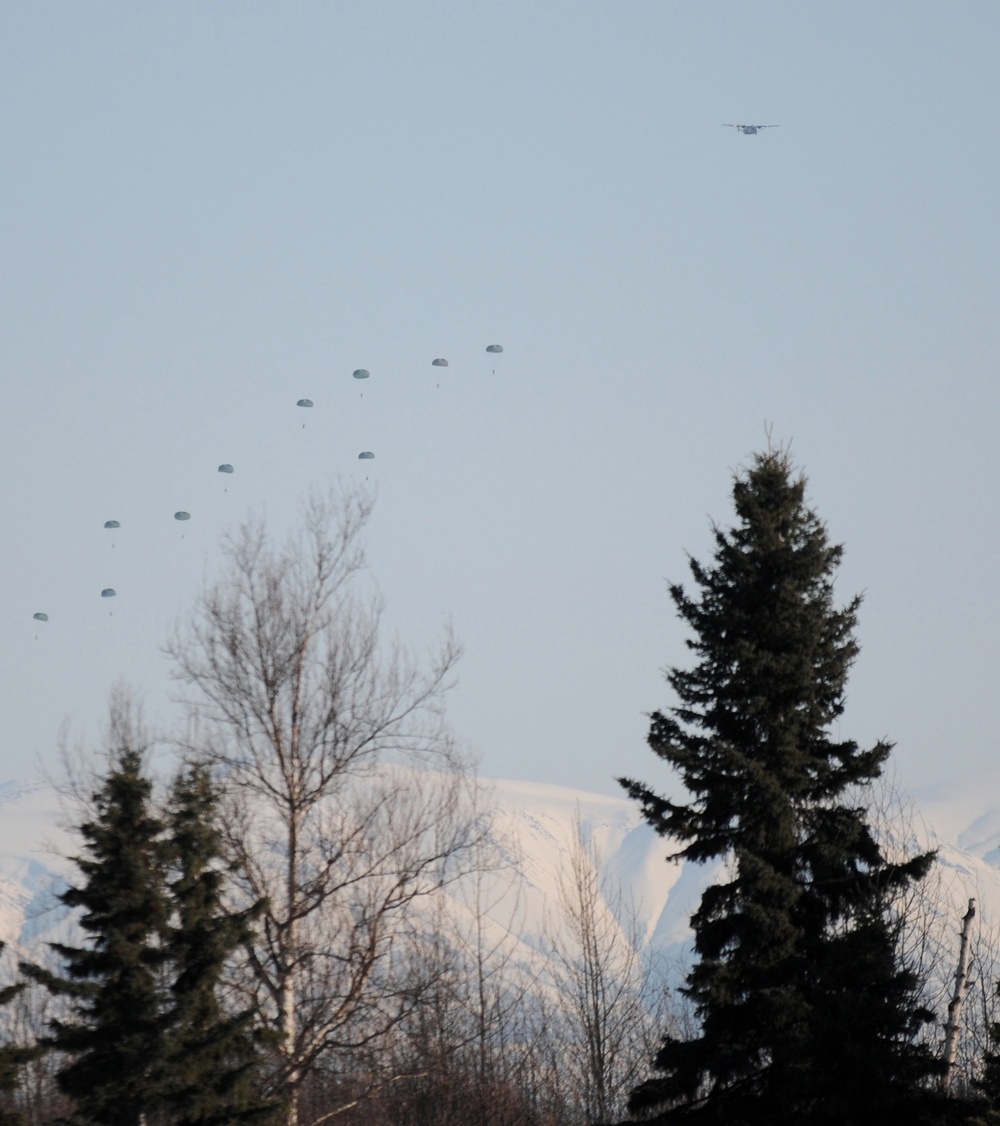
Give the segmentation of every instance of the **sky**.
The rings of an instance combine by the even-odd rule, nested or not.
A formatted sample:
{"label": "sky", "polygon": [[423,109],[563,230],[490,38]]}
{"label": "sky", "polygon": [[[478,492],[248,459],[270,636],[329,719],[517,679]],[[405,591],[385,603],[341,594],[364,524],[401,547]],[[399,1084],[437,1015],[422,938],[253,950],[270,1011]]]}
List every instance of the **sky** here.
{"label": "sky", "polygon": [[[673,780],[645,744],[649,712],[673,703],[662,670],[689,659],[666,586],[710,554],[712,521],[730,522],[732,474],[770,440],[790,445],[832,539],[845,546],[837,597],[864,594],[841,734],[864,743],[891,738],[900,785],[926,791],[995,766],[998,756],[998,355],[1000,343],[1000,151],[996,118],[1000,7],[993,3],[569,2],[171,0],[169,4],[8,0],[0,15],[0,301],[0,590],[1,778],[57,770],[59,739],[98,746],[111,687],[124,677],[162,731],[178,721],[165,639],[188,618],[199,589],[221,576],[220,538],[255,510],[279,533],[293,525],[305,495],[339,475],[378,491],[367,540],[371,570],[386,601],[385,630],[425,653],[449,621],[465,648],[448,715],[483,774],[617,793],[621,773],[668,790]],[[747,137],[724,122],[777,125]]]}

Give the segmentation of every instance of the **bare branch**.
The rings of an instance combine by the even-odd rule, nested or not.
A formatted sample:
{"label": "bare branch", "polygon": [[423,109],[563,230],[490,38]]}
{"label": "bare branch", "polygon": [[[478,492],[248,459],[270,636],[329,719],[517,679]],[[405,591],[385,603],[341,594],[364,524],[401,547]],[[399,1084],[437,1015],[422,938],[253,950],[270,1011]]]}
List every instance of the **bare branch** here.
{"label": "bare branch", "polygon": [[398,642],[385,647],[380,640],[381,599],[366,583],[362,532],[371,512],[371,498],[364,493],[340,487],[308,500],[299,533],[278,547],[261,519],[249,519],[224,545],[229,571],[199,599],[193,620],[169,645],[191,718],[188,752],[211,765],[226,791],[223,832],[246,900],[266,899],[267,907],[234,986],[254,996],[280,1035],[279,1085],[290,1106],[288,1126],[297,1124],[297,1097],[310,1070],[331,1053],[366,1045],[387,1034],[413,1001],[401,977],[407,944],[416,940],[411,909],[469,868],[477,838],[475,786],[447,728],[442,704],[461,650],[449,632],[429,662],[421,665]]}

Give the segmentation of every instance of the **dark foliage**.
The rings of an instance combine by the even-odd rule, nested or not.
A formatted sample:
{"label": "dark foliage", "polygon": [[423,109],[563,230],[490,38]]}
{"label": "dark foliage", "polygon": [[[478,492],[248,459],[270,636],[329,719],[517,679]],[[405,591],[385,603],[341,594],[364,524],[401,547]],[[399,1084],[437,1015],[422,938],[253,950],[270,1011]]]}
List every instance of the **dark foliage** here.
{"label": "dark foliage", "polygon": [[223,902],[225,873],[220,864],[221,838],[216,826],[218,797],[206,768],[192,764],[175,779],[169,811],[169,850],[174,879],[169,883],[175,922],[170,927],[165,951],[171,970],[171,993],[164,1050],[164,1105],[174,1126],[234,1126],[238,1123],[265,1122],[274,1118],[275,1106],[259,1097],[261,1071],[265,1063],[259,1022],[253,1007],[234,1013],[224,1008],[220,996],[224,966],[236,950],[248,940],[252,921],[260,907],[239,913],[228,913]]}
{"label": "dark foliage", "polygon": [[66,1054],[67,1061],[56,1076],[61,1090],[75,1101],[77,1121],[105,1126],[138,1126],[158,1101],[162,1079],[159,1067],[164,1044],[163,939],[168,916],[161,840],[162,825],[151,810],[151,784],[143,769],[143,750],[133,744],[128,724],[119,724],[107,774],[100,789],[93,795],[94,816],[79,827],[87,854],[74,859],[84,880],[59,896],[64,905],[82,909],[80,925],[90,940],[84,947],[54,946],[64,961],[64,978],[33,967],[29,974],[71,1001],[72,1019],[53,1020],[49,1045]]}
{"label": "dark foliage", "polygon": [[693,669],[671,669],[667,677],[680,705],[652,716],[649,743],[655,753],[678,772],[692,799],[685,805],[660,796],[640,782],[621,780],[657,831],[679,842],[678,858],[729,862],[724,878],[706,891],[693,919],[696,959],[684,990],[694,1003],[702,1028],[691,1041],[667,1036],[654,1063],[659,1074],[634,1091],[631,1108],[664,1123],[791,1123],[941,1122],[960,1105],[938,1098],[930,1083],[940,1066],[916,1036],[930,1016],[918,1003],[919,981],[898,959],[891,901],[897,892],[926,873],[934,857],[924,854],[898,866],[886,862],[870,830],[866,811],[847,796],[878,777],[891,748],[885,742],[868,749],[832,736],[831,728],[843,711],[847,673],[859,649],[853,637],[859,598],[837,609],[832,585],[843,549],[828,542],[825,527],[805,503],[805,482],[783,452],[768,451],[734,481],[736,526],[716,531],[713,565],[689,564],[697,592],[691,597],[677,584],[669,590],[680,617],[692,630]]}
{"label": "dark foliage", "polygon": [[[990,1022],[988,1029],[988,1044],[982,1058],[982,1073],[974,1085],[987,1104],[980,1121],[986,1126],[1000,1126],[1000,1023]],[[1000,982],[996,991],[1000,994]]]}
{"label": "dark foliage", "polygon": [[[41,1054],[42,1048],[36,1045],[26,1045],[14,1043],[5,1043],[0,1046],[0,1096],[7,1098],[19,1088],[21,1067]],[[25,987],[26,983],[18,982],[0,989],[0,1007],[7,1006]],[[0,1107],[0,1126],[22,1126],[23,1118],[20,1114]],[[0,951],[4,950],[4,944],[0,941]]]}
{"label": "dark foliage", "polygon": [[79,826],[86,853],[74,859],[83,879],[60,895],[62,904],[82,911],[79,922],[88,940],[81,946],[53,945],[63,962],[62,976],[35,966],[23,966],[26,973],[66,1000],[69,1016],[51,1021],[45,1046],[59,1052],[64,1061],[55,1075],[60,1090],[73,1100],[73,1122],[109,1126],[234,1126],[238,1123],[267,1123],[275,1108],[258,1094],[265,1053],[254,1011],[228,1012],[221,1001],[223,968],[236,948],[246,941],[256,909],[230,915],[223,904],[225,872],[219,863],[220,841],[215,824],[216,796],[207,773],[195,766],[176,778],[166,822],[156,814],[142,745],[126,707],[112,712],[112,743],[107,774],[92,798],[92,815]]}

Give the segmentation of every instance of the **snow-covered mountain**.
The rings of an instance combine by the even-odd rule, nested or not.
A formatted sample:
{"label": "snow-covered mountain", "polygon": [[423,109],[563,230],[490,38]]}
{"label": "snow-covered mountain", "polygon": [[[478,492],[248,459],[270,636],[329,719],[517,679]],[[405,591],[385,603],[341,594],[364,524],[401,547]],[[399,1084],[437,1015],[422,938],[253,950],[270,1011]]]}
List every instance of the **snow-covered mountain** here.
{"label": "snow-covered mountain", "polygon": [[46,942],[62,940],[68,932],[65,910],[57,903],[56,895],[74,869],[69,857],[78,849],[78,842],[63,828],[58,795],[52,786],[42,781],[0,783],[0,939],[20,956],[30,956]]}
{"label": "snow-covered mountain", "polygon": [[[645,954],[656,952],[678,965],[689,937],[688,920],[714,870],[666,860],[671,848],[647,826],[631,800],[536,783],[496,780],[483,783],[493,815],[492,834],[500,860],[474,895],[496,933],[509,933],[528,955],[538,955],[552,936],[564,931],[563,889],[570,880],[577,829],[598,861],[603,912],[614,918]],[[947,976],[958,941],[953,941],[969,898],[977,898],[979,926],[986,935],[1000,922],[1000,775],[943,793],[919,795],[907,808],[888,811],[891,839],[939,849],[939,863],[929,887],[930,910],[936,917],[942,980]],[[80,841],[65,829],[58,796],[49,784],[35,781],[0,784],[0,938],[21,955],[33,955],[44,942],[65,938],[68,921],[54,898],[74,870],[70,860]],[[468,884],[451,891],[456,910],[471,910],[472,893]]]}

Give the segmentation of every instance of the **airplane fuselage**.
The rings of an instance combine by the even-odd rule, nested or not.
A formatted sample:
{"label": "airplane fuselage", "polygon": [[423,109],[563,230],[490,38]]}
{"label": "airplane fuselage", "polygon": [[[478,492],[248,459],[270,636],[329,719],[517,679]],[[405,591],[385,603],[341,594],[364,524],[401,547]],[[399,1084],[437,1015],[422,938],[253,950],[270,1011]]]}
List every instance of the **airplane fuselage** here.
{"label": "airplane fuselage", "polygon": [[748,124],[724,123],[726,127],[731,127],[735,128],[742,133],[746,135],[754,135],[764,129],[777,127],[776,125],[764,124]]}

